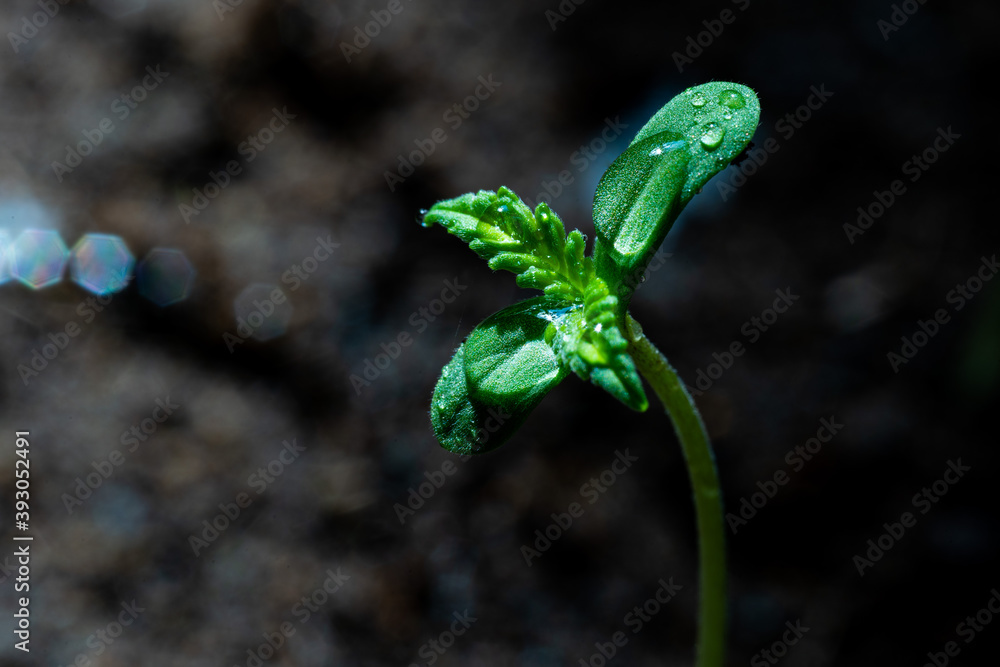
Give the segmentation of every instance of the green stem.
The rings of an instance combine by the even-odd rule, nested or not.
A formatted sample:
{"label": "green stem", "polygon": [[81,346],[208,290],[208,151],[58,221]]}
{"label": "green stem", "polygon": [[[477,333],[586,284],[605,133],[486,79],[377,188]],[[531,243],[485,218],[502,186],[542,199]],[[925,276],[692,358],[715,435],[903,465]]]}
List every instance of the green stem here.
{"label": "green stem", "polygon": [[665,357],[642,333],[641,326],[628,315],[629,350],[639,371],[649,383],[665,407],[679,439],[692,483],[699,539],[700,565],[700,617],[696,667],[723,667],[726,643],[726,579],[724,517],[720,486],[713,453],[704,424],[690,395]]}

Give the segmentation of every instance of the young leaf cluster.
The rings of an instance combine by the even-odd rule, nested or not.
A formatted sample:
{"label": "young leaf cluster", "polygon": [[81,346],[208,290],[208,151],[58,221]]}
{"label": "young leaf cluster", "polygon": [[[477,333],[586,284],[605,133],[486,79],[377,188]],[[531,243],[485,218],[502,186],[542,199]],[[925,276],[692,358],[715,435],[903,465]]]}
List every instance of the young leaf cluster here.
{"label": "young leaf cluster", "polygon": [[759,104],[753,91],[736,83],[714,82],[688,89],[665,105],[643,128],[603,175],[594,198],[594,218],[597,235],[593,256],[585,256],[586,238],[576,229],[567,235],[561,219],[543,202],[532,211],[514,192],[503,186],[497,192],[483,190],[436,203],[423,217],[423,226],[439,225],[468,244],[492,269],[513,272],[520,287],[540,290],[542,295],[515,304],[495,313],[476,327],[443,370],[432,399],[431,420],[436,436],[445,448],[462,454],[489,451],[508,439],[545,395],[570,372],[600,387],[631,408],[643,412],[649,405],[623,330],[631,290],[618,297],[623,281],[642,272],[682,209],[710,178],[723,169],[747,147],[759,117]]}

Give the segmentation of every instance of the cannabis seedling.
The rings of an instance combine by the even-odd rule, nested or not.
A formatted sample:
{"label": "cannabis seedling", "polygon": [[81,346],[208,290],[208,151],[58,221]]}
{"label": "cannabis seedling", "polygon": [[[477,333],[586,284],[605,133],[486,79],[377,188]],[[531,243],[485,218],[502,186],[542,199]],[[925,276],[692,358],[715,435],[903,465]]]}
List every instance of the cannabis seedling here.
{"label": "cannabis seedling", "polygon": [[[466,243],[494,269],[514,272],[518,286],[544,292],[499,311],[477,326],[443,369],[432,398],[431,423],[441,446],[460,455],[490,451],[507,441],[547,393],[571,372],[597,385],[634,410],[645,411],[649,405],[639,375],[645,378],[665,407],[679,439],[692,481],[699,534],[701,602],[698,666],[721,667],[724,658],[726,609],[723,510],[714,458],[702,420],[688,392],[664,356],[651,343],[628,312],[633,287],[685,205],[712,178],[745,150],[759,121],[759,103],[755,93],[744,85],[713,81],[684,91],[656,112],[603,175],[595,192],[593,214],[597,236],[592,256],[585,256],[585,237],[576,229],[567,235],[561,219],[543,202],[533,211],[509,188],[471,193],[435,204],[422,218],[423,226],[441,225]],[[488,434],[484,426],[496,413],[505,416],[498,429]]]}

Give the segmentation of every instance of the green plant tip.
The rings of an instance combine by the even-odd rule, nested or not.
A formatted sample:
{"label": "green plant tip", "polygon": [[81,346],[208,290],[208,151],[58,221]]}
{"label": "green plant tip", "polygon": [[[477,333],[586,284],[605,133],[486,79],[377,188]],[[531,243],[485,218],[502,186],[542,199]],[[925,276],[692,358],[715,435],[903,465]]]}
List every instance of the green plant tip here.
{"label": "green plant tip", "polygon": [[[759,103],[752,89],[730,82],[714,82],[691,88],[672,99],[649,120],[601,178],[594,199],[594,218],[597,235],[592,257],[585,254],[585,237],[576,229],[567,234],[561,218],[544,202],[532,210],[509,188],[467,194],[436,203],[419,218],[424,227],[439,225],[468,244],[493,269],[514,272],[518,286],[542,291],[542,296],[520,302],[495,314],[476,327],[442,372],[432,402],[431,419],[437,439],[449,450],[464,453],[486,452],[502,443],[555,385],[571,373],[601,388],[635,411],[647,410],[648,401],[624,331],[631,290],[621,290],[624,280],[640,275],[686,202],[745,148],[759,120]],[[506,415],[503,427],[483,439],[483,427],[491,412]]]}
{"label": "green plant tip", "polygon": [[477,326],[443,369],[432,396],[430,416],[434,433],[443,447],[460,455],[488,452],[508,441],[546,394],[571,373],[603,389],[636,412],[648,409],[648,402],[641,378],[645,378],[667,411],[679,439],[692,482],[699,537],[701,584],[700,633],[697,650],[697,667],[722,667],[725,657],[726,607],[725,534],[717,471],[707,433],[691,397],[664,356],[653,346],[627,311],[633,286],[688,201],[747,147],[759,121],[760,106],[755,92],[743,85],[727,82],[712,82],[685,90],[666,104],[641,129],[601,178],[594,197],[593,214],[597,235],[592,256],[585,254],[585,238],[577,229],[567,234],[560,218],[544,203],[532,210],[509,188],[471,193],[435,204],[419,218],[424,227],[439,225],[468,244],[492,269],[513,272],[520,287],[539,290],[543,294],[506,307]]}

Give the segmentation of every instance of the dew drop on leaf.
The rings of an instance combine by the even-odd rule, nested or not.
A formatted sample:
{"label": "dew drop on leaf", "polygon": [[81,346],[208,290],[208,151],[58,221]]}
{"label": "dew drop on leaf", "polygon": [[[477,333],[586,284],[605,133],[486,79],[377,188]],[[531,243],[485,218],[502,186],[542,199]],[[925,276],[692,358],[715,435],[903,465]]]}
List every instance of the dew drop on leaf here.
{"label": "dew drop on leaf", "polygon": [[427,213],[428,213],[428,209],[419,209],[418,214],[415,219],[417,223],[422,224]]}
{"label": "dew drop on leaf", "polygon": [[744,107],[746,103],[744,98],[738,91],[729,89],[720,93],[718,101],[723,106],[733,109],[740,109]]}
{"label": "dew drop on leaf", "polygon": [[677,140],[657,146],[650,151],[649,156],[652,157],[668,154],[672,151],[677,150],[686,145],[686,142],[682,140]]}
{"label": "dew drop on leaf", "polygon": [[704,106],[707,102],[705,96],[701,92],[697,92],[692,95],[691,99],[691,103],[693,107],[699,108]]}
{"label": "dew drop on leaf", "polygon": [[702,147],[709,151],[713,151],[720,146],[725,136],[725,129],[711,122],[706,128],[700,140]]}

